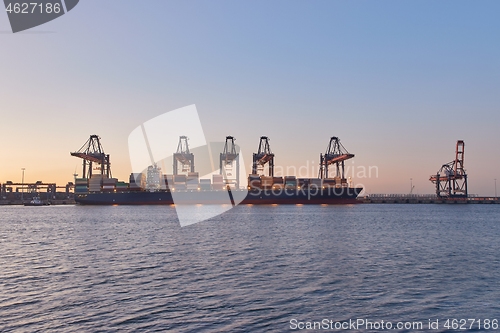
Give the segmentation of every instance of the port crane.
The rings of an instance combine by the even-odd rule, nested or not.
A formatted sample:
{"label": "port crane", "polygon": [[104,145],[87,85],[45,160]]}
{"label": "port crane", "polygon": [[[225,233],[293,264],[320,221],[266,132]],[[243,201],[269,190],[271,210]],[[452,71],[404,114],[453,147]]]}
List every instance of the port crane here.
{"label": "port crane", "polygon": [[325,154],[320,154],[320,171],[319,169],[320,179],[329,178],[329,167],[335,164],[336,170],[336,177],[340,177],[343,179],[345,178],[344,167],[345,169],[344,161],[350,159],[356,156],[349,153],[341,143],[339,137],[331,137],[330,141],[327,147]]}
{"label": "port crane", "polygon": [[258,170],[263,173],[264,169],[264,165],[268,163],[269,168],[268,173],[269,171],[269,176],[274,177],[274,155],[271,151],[269,143],[269,138],[265,136],[261,136],[259,145],[258,152],[253,154],[252,174],[258,174]]}
{"label": "port crane", "polygon": [[111,179],[110,155],[105,153],[103,148],[100,142],[100,137],[97,135],[90,135],[90,137],[82,147],[78,151],[70,153],[71,155],[83,159],[83,171],[82,176],[87,178],[91,178],[93,171],[93,164],[99,165],[100,172],[101,176],[106,176]]}
{"label": "port crane", "polygon": [[[220,155],[220,174],[224,176],[226,183],[234,183],[236,186],[236,188],[239,188],[239,171],[240,167],[239,162],[239,154],[237,151],[235,143],[235,138],[231,136],[226,136],[226,139],[223,152]],[[236,169],[234,173],[234,168]]]}
{"label": "port crane", "polygon": [[439,198],[467,198],[468,194],[467,175],[464,166],[464,152],[465,144],[463,140],[458,140],[456,146],[455,160],[443,165],[442,166],[436,175],[432,175],[429,180],[436,185],[436,193]]}
{"label": "port crane", "polygon": [[194,154],[189,151],[188,140],[188,136],[180,136],[178,145],[177,152],[173,154],[173,174],[178,176],[179,172],[179,163],[181,167],[181,172],[194,172],[195,168],[194,163]]}

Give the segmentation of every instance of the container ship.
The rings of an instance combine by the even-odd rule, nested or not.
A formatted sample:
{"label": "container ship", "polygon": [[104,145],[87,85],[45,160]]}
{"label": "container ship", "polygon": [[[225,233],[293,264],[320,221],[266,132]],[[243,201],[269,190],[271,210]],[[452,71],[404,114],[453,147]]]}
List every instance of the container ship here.
{"label": "container ship", "polygon": [[274,155],[270,148],[268,137],[261,137],[257,153],[253,153],[252,173],[247,177],[248,185],[240,187],[240,153],[235,144],[235,138],[228,135],[219,157],[219,169],[209,174],[209,178],[200,178],[199,173],[195,171],[194,154],[189,148],[186,135],[180,137],[177,151],[172,155],[173,167],[173,174],[162,174],[162,169],[156,164],[150,165],[144,173],[131,173],[128,183],[111,177],[110,158],[104,151],[97,135],[92,135],[79,151],[70,154],[83,159],[83,174],[86,178],[75,178],[75,201],[82,205],[138,205],[227,204],[231,205],[246,204],[355,204],[362,188],[353,186],[345,177],[344,161],[355,157],[343,147],[338,137],[331,137],[325,154],[320,154],[320,165],[318,178],[299,178],[295,176],[275,177],[274,172]]}

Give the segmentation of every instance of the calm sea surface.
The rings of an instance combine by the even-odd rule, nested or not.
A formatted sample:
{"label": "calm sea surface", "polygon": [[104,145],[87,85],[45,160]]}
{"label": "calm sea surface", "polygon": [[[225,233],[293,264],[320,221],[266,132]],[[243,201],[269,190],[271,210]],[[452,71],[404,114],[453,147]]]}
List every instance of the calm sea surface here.
{"label": "calm sea surface", "polygon": [[[432,332],[444,332],[445,319],[500,319],[500,205],[367,205],[345,206],[240,206],[208,221],[181,228],[172,207],[145,206],[135,207],[91,207],[69,206],[34,207],[0,207],[0,331],[104,332],[141,331],[201,332],[276,332],[295,331],[292,323],[328,320],[343,322],[360,319],[397,322],[423,322],[423,329],[400,330],[409,332],[428,331],[428,320],[439,321],[439,329]],[[480,329],[475,324],[470,328],[461,331],[500,331]],[[383,331],[364,327],[355,329],[349,331]]]}

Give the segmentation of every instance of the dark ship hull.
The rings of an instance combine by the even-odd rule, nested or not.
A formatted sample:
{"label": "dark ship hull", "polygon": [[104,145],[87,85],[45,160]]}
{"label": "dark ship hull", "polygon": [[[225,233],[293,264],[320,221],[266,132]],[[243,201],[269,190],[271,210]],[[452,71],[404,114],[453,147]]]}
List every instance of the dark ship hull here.
{"label": "dark ship hull", "polygon": [[163,191],[151,192],[147,191],[113,192],[95,192],[75,194],[75,200],[78,204],[87,205],[146,205],[199,204],[230,204],[234,205],[239,204],[253,204],[257,205],[268,204],[353,204],[358,203],[357,197],[363,188],[352,188],[344,187],[342,188],[332,188],[320,189],[316,188],[308,189],[281,189],[279,190],[263,189],[248,191],[240,190],[182,191]]}

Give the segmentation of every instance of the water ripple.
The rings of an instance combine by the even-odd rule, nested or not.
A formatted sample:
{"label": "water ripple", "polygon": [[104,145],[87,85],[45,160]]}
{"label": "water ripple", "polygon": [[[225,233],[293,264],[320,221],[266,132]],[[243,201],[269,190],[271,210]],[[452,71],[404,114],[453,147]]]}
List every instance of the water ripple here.
{"label": "water ripple", "polygon": [[359,205],[355,206],[241,206],[211,220],[184,228],[180,227],[171,207],[46,207],[42,210],[0,206],[0,331],[105,332],[137,331],[208,332],[278,332],[290,330],[289,320],[319,321],[325,318],[338,321],[361,318],[396,321],[456,318],[494,319],[500,312],[500,292],[497,287],[500,278],[498,206]]}

